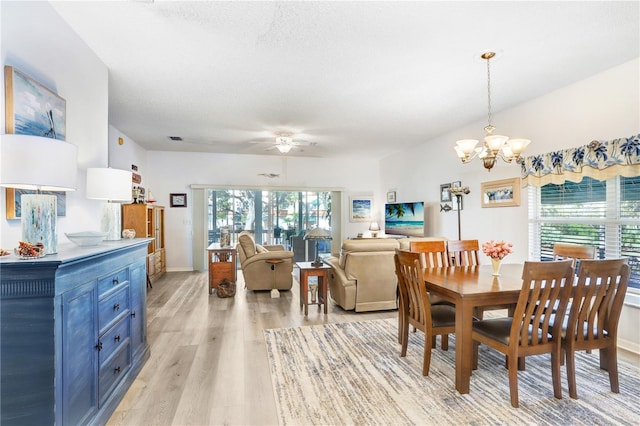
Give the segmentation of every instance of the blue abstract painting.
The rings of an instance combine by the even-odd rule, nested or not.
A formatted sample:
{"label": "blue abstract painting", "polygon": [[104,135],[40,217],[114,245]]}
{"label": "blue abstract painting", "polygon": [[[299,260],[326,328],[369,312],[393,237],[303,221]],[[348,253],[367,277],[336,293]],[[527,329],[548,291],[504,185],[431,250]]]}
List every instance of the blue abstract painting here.
{"label": "blue abstract painting", "polygon": [[64,141],[66,137],[66,101],[26,75],[12,67],[6,66],[5,75],[8,81],[7,96],[9,101],[7,105],[8,119],[6,124],[8,133],[40,136]]}

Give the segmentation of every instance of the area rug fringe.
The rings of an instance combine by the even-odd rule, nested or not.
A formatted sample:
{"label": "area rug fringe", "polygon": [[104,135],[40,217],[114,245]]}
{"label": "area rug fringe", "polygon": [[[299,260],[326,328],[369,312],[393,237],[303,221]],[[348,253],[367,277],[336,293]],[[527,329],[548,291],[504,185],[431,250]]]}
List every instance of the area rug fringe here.
{"label": "area rug fringe", "polygon": [[510,406],[508,379],[502,355],[486,347],[480,347],[478,370],[472,373],[470,394],[460,395],[454,386],[455,339],[450,336],[449,351],[433,350],[429,377],[421,376],[424,333],[411,333],[407,356],[399,357],[400,347],[397,341],[397,320],[385,319],[268,330],[264,331],[278,416],[280,425],[556,425],[560,424],[583,425],[636,425],[640,423],[640,405],[637,398],[640,385],[640,369],[619,361],[620,394],[610,392],[608,373],[599,369],[598,352],[578,354],[576,359],[578,400],[569,398],[565,371],[562,367],[563,399],[554,399],[551,378],[550,357],[546,355],[528,357],[526,371],[519,372],[519,392],[520,408],[515,409]]}

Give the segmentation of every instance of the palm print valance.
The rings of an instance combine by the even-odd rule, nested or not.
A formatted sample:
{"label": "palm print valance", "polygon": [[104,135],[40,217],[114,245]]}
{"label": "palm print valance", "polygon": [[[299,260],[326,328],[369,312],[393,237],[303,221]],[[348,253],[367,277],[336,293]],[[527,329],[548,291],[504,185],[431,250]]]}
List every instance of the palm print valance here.
{"label": "palm print valance", "polygon": [[561,184],[568,180],[574,182],[580,182],[585,175],[601,181],[618,175],[628,177],[640,176],[640,134],[627,138],[622,138],[609,141],[595,141],[583,146],[537,155],[526,157],[521,164],[522,170],[522,185],[542,186],[549,183]]}

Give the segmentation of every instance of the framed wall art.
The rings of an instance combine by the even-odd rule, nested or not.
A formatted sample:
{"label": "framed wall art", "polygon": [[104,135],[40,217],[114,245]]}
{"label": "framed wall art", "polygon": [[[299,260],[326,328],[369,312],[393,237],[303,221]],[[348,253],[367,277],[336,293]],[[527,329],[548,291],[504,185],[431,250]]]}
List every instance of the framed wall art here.
{"label": "framed wall art", "polygon": [[185,193],[171,193],[170,196],[170,207],[187,207],[187,194]]}
{"label": "framed wall art", "polygon": [[354,196],[350,198],[350,222],[372,222],[372,215],[373,197],[365,196]]}
{"label": "framed wall art", "polygon": [[495,207],[520,206],[520,178],[510,178],[512,179],[507,179],[489,182],[485,182],[481,184],[481,203],[482,207]]}
{"label": "framed wall art", "polygon": [[451,184],[449,183],[445,183],[447,184],[441,184],[440,187],[440,201],[443,202],[451,202],[452,200],[450,190]]}
{"label": "framed wall art", "polygon": [[396,201],[396,192],[394,191],[391,191],[387,192],[387,202],[390,203],[395,203]]}
{"label": "framed wall art", "polygon": [[[6,219],[21,219],[21,196],[25,194],[36,194],[35,190],[18,189],[10,188],[5,188],[6,200]],[[57,212],[57,216],[66,216],[66,192],[50,191],[41,191],[42,194],[53,195],[57,196],[57,204],[56,208]]]}
{"label": "framed wall art", "polygon": [[66,140],[66,101],[62,98],[28,76],[11,66],[5,66],[5,111],[6,133],[38,136],[61,140]]}

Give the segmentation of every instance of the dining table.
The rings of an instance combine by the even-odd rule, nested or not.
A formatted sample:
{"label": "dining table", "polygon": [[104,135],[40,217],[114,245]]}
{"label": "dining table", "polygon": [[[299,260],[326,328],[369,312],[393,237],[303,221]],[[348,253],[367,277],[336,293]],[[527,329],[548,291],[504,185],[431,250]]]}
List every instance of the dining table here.
{"label": "dining table", "polygon": [[523,262],[512,264],[501,264],[500,275],[496,276],[492,274],[493,270],[491,265],[431,268],[423,268],[423,277],[427,291],[454,304],[456,309],[455,320],[455,382],[456,390],[462,394],[469,393],[474,354],[472,336],[472,326],[475,308],[500,305],[513,306],[517,303],[522,286],[522,280]]}

